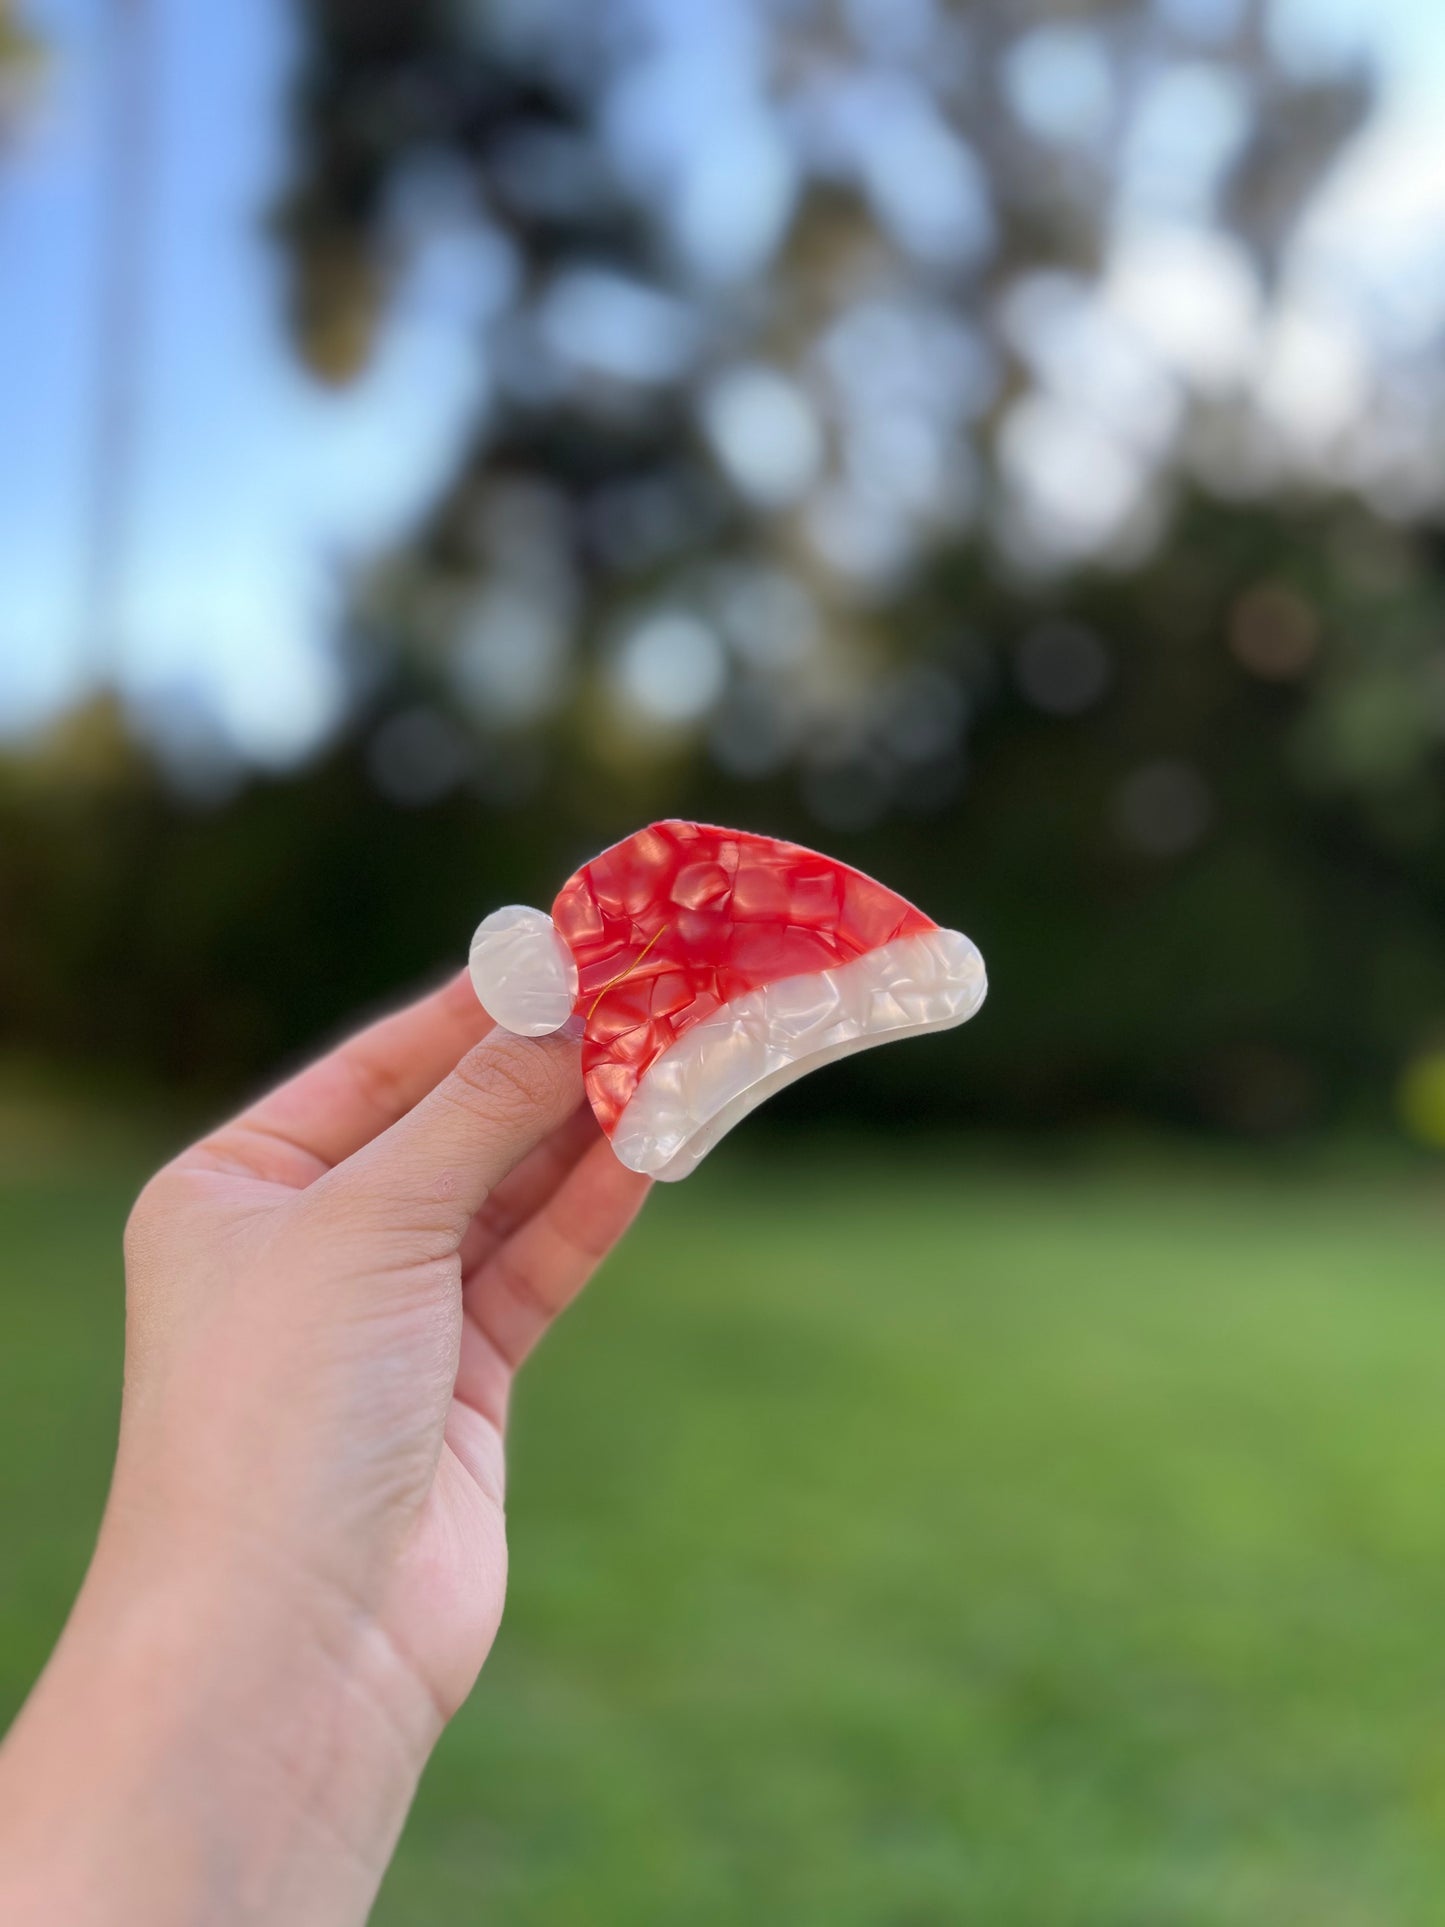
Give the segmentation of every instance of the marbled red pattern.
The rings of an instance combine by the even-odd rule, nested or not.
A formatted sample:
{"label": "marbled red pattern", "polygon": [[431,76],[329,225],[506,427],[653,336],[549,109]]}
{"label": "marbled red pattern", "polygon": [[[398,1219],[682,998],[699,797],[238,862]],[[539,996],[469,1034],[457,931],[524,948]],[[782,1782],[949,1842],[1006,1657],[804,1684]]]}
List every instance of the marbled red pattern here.
{"label": "marbled red pattern", "polygon": [[857,870],[793,843],[681,820],[667,820],[637,832],[584,865],[559,891],[551,915],[575,956],[580,977],[576,1009],[585,1022],[582,1061],[587,1093],[600,1122],[609,1134],[648,1067],[690,1027],[723,1004],[772,982],[839,965],[891,941],[935,930],[935,923],[907,901]]}

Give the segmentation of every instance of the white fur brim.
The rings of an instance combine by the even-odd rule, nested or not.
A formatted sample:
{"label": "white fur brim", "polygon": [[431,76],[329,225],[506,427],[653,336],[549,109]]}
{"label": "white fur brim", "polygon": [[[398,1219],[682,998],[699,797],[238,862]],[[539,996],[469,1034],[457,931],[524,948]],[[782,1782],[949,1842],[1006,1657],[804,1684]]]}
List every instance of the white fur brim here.
{"label": "white fur brim", "polygon": [[941,929],[892,942],[832,969],[779,980],[730,1003],[688,1030],[648,1068],[618,1121],[610,1140],[617,1156],[629,1168],[668,1182],[686,1176],[725,1133],[769,1096],[803,1074],[852,1053],[899,1037],[947,1029],[968,1020],[982,1004],[987,988],[983,959],[974,944],[960,932]]}

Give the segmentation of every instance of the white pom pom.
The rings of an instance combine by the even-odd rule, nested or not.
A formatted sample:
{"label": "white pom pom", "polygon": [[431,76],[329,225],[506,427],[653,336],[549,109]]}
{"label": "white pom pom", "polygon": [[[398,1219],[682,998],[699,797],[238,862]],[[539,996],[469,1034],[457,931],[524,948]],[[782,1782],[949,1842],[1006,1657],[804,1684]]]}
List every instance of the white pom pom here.
{"label": "white pom pom", "polygon": [[571,952],[545,911],[513,904],[496,910],[483,919],[473,937],[469,957],[470,976],[480,1003],[498,1024],[515,1034],[533,1037],[548,1035],[561,1028],[572,1014],[578,987],[577,967]]}

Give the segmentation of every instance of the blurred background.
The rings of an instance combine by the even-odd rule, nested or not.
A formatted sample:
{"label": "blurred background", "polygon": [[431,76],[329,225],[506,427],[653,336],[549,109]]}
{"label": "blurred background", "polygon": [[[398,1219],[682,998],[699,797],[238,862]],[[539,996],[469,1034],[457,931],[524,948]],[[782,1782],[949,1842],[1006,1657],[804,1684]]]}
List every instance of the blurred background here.
{"label": "blurred background", "polygon": [[102,1499],[117,1396],[118,1228],[138,1178],[178,1137],[365,1008],[459,961],[478,916],[505,900],[546,904],[576,862],[653,815],[696,815],[812,842],[877,874],[980,942],[994,986],[982,1017],[951,1037],[867,1055],[792,1088],[653,1212],[525,1387],[515,1448],[515,1592],[498,1654],[430,1776],[377,1917],[407,1923],[486,1905],[513,1922],[1397,1923],[1445,1917],[1440,1398],[1445,1058],[1445,10],[1426,0],[405,0],[0,0],[0,1518],[0,1712],[14,1708],[64,1615]]}

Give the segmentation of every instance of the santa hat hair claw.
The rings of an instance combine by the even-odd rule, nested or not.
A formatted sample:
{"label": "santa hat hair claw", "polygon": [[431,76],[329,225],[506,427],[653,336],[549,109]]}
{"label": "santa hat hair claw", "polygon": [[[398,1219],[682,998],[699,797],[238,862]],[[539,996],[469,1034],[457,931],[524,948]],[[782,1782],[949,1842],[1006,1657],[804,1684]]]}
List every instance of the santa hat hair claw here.
{"label": "santa hat hair claw", "polygon": [[484,918],[473,939],[469,969],[480,1000],[499,1025],[527,1037],[550,1034],[576,1019],[587,1095],[620,1160],[632,1169],[667,1180],[685,1176],[720,1137],[775,1090],[829,1061],[894,1038],[953,1027],[977,1012],[987,989],[982,957],[963,933],[942,928],[895,893],[853,868],[792,843],[686,821],[664,821],[637,832],[582,866],[560,891],[551,914],[512,905]]}

